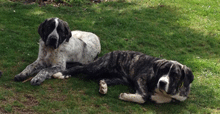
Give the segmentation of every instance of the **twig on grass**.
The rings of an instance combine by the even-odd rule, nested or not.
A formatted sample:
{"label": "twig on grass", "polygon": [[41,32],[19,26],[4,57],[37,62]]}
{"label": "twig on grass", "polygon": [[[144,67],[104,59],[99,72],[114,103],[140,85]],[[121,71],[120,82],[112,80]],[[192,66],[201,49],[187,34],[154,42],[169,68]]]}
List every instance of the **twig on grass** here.
{"label": "twig on grass", "polygon": [[21,82],[24,83],[31,80],[33,77],[29,77],[29,78]]}

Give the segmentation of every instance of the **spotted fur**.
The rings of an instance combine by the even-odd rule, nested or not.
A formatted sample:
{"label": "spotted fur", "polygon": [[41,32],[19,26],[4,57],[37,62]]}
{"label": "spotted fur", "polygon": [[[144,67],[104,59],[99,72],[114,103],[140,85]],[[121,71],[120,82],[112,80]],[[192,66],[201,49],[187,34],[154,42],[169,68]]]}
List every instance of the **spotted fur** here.
{"label": "spotted fur", "polygon": [[22,81],[26,79],[30,76],[36,74],[36,76],[31,80],[31,84],[34,85],[38,85],[42,83],[45,79],[50,79],[52,75],[53,74],[62,70],[65,70],[67,65],[70,63],[85,64],[87,64],[93,61],[96,56],[100,53],[101,49],[101,47],[99,39],[96,35],[90,32],[86,32],[77,30],[71,32],[67,23],[58,18],[49,18],[51,19],[47,19],[42,23],[41,23],[38,29],[38,33],[40,34],[41,38],[39,42],[39,51],[37,60],[31,64],[26,67],[22,72],[15,76],[14,80],[17,81]]}
{"label": "spotted fur", "polygon": [[119,99],[132,102],[143,103],[149,100],[153,101],[157,103],[167,103],[173,101],[184,101],[188,96],[190,89],[190,85],[193,81],[194,77],[190,69],[184,65],[183,65],[178,62],[170,60],[161,59],[149,56],[139,52],[129,51],[115,51],[107,54],[102,57],[91,63],[80,66],[76,66],[61,72],[57,73],[52,76],[56,77],[60,77],[64,78],[66,77],[75,76],[80,73],[86,74],[86,78],[100,80],[100,93],[105,94],[107,93],[107,85],[125,84],[130,86],[134,89],[135,93],[120,93]]}

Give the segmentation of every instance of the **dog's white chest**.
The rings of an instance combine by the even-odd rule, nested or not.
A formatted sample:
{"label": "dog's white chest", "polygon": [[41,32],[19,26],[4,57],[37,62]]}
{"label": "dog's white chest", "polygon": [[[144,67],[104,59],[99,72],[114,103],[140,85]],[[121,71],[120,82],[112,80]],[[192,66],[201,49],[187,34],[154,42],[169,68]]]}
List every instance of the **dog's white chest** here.
{"label": "dog's white chest", "polygon": [[45,50],[44,57],[45,55],[44,60],[48,66],[53,65],[57,63],[59,59],[58,56],[59,58],[58,51],[59,50],[55,50],[51,48],[45,48],[46,52]]}

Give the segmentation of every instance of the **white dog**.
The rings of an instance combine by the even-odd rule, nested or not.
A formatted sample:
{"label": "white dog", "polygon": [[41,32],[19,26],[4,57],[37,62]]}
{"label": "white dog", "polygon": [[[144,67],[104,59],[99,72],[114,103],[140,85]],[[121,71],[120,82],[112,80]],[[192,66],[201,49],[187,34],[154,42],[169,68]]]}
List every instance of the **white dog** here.
{"label": "white dog", "polygon": [[57,72],[65,70],[68,63],[73,63],[86,64],[92,62],[97,55],[101,52],[101,47],[99,37],[94,34],[90,32],[78,31],[73,31],[71,32],[68,26],[67,22],[63,21],[58,18],[49,18],[51,19],[47,19],[42,23],[41,23],[38,29],[38,33],[39,33],[41,37],[39,45],[39,50],[38,57],[36,61],[29,65],[20,73],[14,77],[15,82],[16,81],[22,81],[28,78],[29,76],[37,73],[37,75],[31,80],[31,84],[34,85],[39,85],[46,79],[50,79],[53,74]]}

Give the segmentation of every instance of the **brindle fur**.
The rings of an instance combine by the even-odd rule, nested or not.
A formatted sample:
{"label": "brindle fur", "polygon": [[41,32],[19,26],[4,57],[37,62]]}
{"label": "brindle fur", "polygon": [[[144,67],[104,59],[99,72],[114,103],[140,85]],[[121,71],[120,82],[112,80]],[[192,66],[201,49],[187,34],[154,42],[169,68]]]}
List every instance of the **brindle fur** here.
{"label": "brindle fur", "polygon": [[[182,101],[188,96],[189,92],[190,84],[193,80],[193,76],[191,70],[185,66],[175,61],[171,61],[152,57],[139,52],[131,51],[115,51],[107,54],[99,58],[95,61],[91,63],[80,66],[76,66],[62,72],[61,72],[63,76],[75,76],[80,73],[86,74],[86,77],[90,79],[103,80],[109,85],[123,84],[132,86],[136,93],[134,94],[121,94],[119,98],[125,100],[135,102],[142,103],[149,99],[150,99],[158,103],[163,103],[170,102],[174,99]],[[170,80],[172,77],[172,86],[169,87],[171,88],[166,94],[160,90],[164,91],[162,87],[157,88],[158,80],[166,73],[170,72]],[[133,99],[128,100],[130,97],[134,97],[135,95],[138,99],[138,101],[132,100]],[[173,73],[177,73],[176,80],[173,80]],[[169,99],[165,101],[161,101],[157,98]],[[120,98],[127,95],[128,96],[126,99]],[[141,95],[142,99],[136,95]],[[179,86],[184,83],[183,87]],[[183,100],[178,98],[181,96]],[[159,89],[160,91],[156,91]],[[175,95],[178,94],[178,96]]]}

